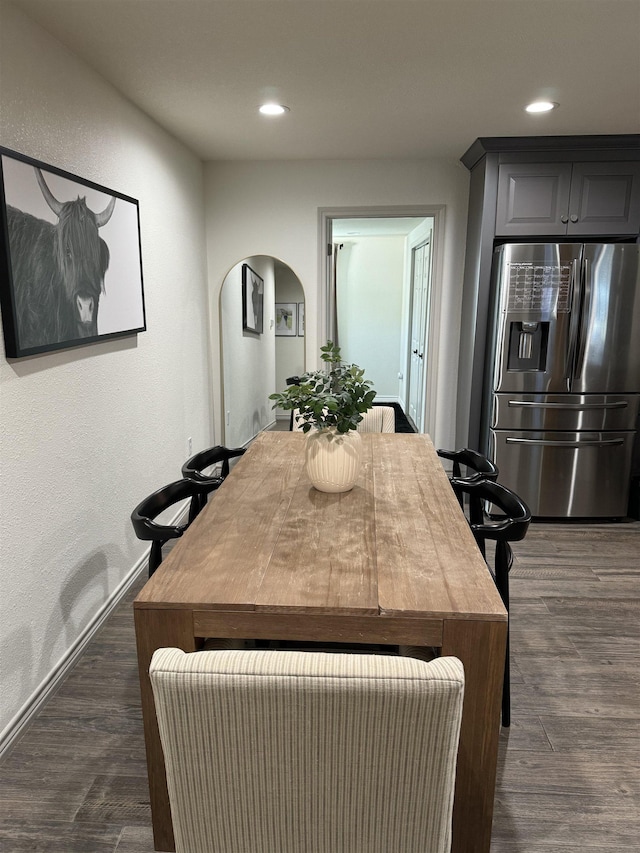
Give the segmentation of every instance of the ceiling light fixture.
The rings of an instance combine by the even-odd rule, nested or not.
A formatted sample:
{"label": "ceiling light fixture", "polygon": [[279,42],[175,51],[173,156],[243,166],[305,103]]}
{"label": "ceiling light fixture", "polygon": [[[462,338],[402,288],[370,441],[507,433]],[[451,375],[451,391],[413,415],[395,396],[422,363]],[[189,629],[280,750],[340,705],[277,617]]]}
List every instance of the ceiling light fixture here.
{"label": "ceiling light fixture", "polygon": [[274,103],[265,103],[259,107],[259,112],[264,115],[272,116],[281,115],[285,113],[290,111],[288,107],[280,104]]}
{"label": "ceiling light fixture", "polygon": [[530,113],[541,113],[548,112],[555,109],[559,106],[557,103],[548,101],[538,101],[528,104],[525,108],[525,110]]}

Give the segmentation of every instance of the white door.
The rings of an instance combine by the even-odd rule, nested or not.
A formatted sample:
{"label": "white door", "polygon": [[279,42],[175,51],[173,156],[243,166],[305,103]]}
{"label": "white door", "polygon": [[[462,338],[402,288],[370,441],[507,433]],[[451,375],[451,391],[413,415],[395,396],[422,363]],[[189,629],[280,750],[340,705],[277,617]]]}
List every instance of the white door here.
{"label": "white door", "polygon": [[409,334],[410,350],[408,355],[409,373],[408,396],[408,414],[418,431],[422,434],[424,427],[424,403],[426,370],[425,357],[427,350],[427,334],[429,314],[430,291],[431,249],[430,240],[413,249],[411,296],[411,308]]}

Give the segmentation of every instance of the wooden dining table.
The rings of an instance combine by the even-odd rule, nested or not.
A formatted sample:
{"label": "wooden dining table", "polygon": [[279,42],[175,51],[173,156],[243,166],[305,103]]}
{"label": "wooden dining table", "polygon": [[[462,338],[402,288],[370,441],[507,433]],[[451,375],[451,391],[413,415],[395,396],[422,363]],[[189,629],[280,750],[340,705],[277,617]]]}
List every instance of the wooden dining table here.
{"label": "wooden dining table", "polygon": [[430,646],[461,659],[465,670],[465,691],[453,814],[452,853],[488,853],[490,846],[508,616],[429,437],[415,434],[363,434],[363,466],[355,488],[339,495],[315,491],[306,476],[304,464],[305,435],[292,432],[267,432],[260,434],[136,598],[134,610],[155,850],[175,850],[163,758],[148,672],[152,653],[161,646],[197,651],[207,638],[283,640]]}

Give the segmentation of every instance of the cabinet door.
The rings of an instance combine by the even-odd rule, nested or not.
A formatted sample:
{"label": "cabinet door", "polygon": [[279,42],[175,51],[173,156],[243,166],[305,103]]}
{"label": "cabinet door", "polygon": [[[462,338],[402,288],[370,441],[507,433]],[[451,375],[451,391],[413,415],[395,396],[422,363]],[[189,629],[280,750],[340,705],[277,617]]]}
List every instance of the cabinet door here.
{"label": "cabinet door", "polygon": [[571,163],[531,164],[503,164],[499,166],[497,207],[495,236],[566,235],[567,229],[571,175]]}
{"label": "cabinet door", "polygon": [[567,234],[574,235],[634,234],[640,230],[640,162],[619,162],[617,163],[576,163],[573,167]]}

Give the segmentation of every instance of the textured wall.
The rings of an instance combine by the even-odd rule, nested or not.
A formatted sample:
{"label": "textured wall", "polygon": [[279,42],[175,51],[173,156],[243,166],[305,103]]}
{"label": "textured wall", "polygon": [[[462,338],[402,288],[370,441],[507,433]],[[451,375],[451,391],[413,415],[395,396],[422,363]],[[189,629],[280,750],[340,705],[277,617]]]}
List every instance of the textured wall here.
{"label": "textured wall", "polygon": [[[319,208],[344,208],[431,205],[446,205],[443,240],[435,275],[435,316],[439,332],[434,411],[436,421],[431,436],[441,446],[454,446],[457,373],[462,283],[468,195],[468,175],[461,164],[451,161],[305,161],[208,163],[205,170],[209,288],[214,306],[226,274],[242,257],[261,254],[272,255],[287,264],[299,278],[305,292],[306,312],[306,367],[313,370],[318,364],[321,329],[319,318],[324,293],[322,286],[326,258],[320,251]],[[212,326],[212,354],[213,376],[219,375],[219,325],[215,317]],[[214,418],[219,410],[214,401]]]}
{"label": "textured wall", "polygon": [[189,435],[195,451],[212,443],[210,378],[208,364],[202,167],[199,161],[11,5],[0,5],[0,94],[1,144],[139,199],[148,332],[133,337],[10,362],[0,355],[0,592],[1,614],[0,731],[4,730],[60,665],[94,617],[139,561],[145,548],[133,535],[128,515],[137,502],[155,488],[179,476]]}
{"label": "textured wall", "polygon": [[275,420],[269,395],[275,391],[275,387],[274,278],[274,263],[272,258],[262,256],[243,259],[264,281],[263,307],[263,333],[258,335],[243,330],[242,305],[242,263],[237,264],[227,275],[220,295],[223,358],[225,423],[223,432],[225,445],[229,447],[242,446]]}

